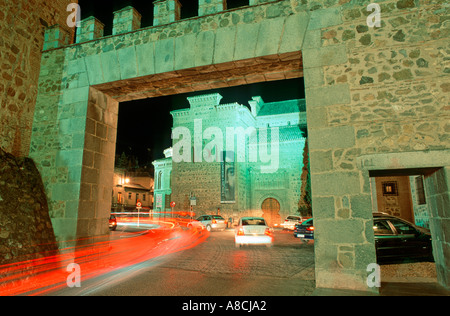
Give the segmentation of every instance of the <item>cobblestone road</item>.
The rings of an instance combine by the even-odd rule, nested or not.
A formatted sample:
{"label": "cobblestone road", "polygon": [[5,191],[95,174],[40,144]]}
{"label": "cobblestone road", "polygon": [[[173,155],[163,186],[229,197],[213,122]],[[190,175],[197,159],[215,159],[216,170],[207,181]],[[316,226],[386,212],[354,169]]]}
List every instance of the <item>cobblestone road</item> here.
{"label": "cobblestone road", "polygon": [[309,295],[313,292],[315,284],[314,277],[314,250],[313,245],[303,244],[289,232],[276,231],[274,245],[270,248],[263,246],[249,246],[236,248],[234,244],[234,231],[229,231],[211,233],[207,241],[193,248],[169,255],[154,261],[127,270],[93,285],[87,284],[81,288],[79,293],[64,293],[68,295],[159,295],[168,296],[172,295],[183,296],[270,296]]}

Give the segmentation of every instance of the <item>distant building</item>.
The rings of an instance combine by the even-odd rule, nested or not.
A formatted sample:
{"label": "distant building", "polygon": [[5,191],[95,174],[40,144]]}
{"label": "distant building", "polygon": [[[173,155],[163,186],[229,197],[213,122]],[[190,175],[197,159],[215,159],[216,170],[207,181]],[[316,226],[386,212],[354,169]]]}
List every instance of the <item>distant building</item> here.
{"label": "distant building", "polygon": [[151,209],[153,206],[153,178],[149,172],[127,172],[125,169],[115,168],[114,172],[113,185],[112,210],[117,212],[135,210],[138,201],[140,202],[143,208]]}
{"label": "distant building", "polygon": [[[261,97],[254,97],[249,101],[250,109],[238,103],[220,104],[222,96],[218,93],[187,98],[191,108],[172,111],[173,121],[173,137],[172,158],[166,155],[165,159],[155,161],[155,206],[160,198],[162,207],[168,207],[164,197],[170,192],[172,201],[176,202],[175,211],[188,211],[191,205],[195,214],[218,213],[226,218],[235,220],[244,215],[264,216],[272,226],[280,223],[288,214],[297,214],[301,190],[301,177],[305,139],[301,129],[306,128],[305,100],[299,100],[265,103]],[[157,188],[161,176],[161,190]],[[165,185],[171,180],[170,186]]]}

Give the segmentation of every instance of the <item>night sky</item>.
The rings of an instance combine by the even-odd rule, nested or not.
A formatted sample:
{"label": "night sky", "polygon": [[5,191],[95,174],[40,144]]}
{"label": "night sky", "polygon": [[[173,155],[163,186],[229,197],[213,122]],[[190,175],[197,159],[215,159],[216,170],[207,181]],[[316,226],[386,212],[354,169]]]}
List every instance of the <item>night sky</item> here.
{"label": "night sky", "polygon": [[[220,93],[223,97],[221,104],[236,102],[248,107],[248,102],[254,96],[261,96],[265,102],[272,102],[293,99],[304,98],[304,87],[303,78],[277,81],[219,89],[182,94],[120,103],[116,151],[116,156],[124,152],[129,156],[135,156],[138,160],[140,165],[149,165],[153,160],[163,158],[163,150],[171,146],[172,142],[170,136],[172,124],[172,118],[169,112],[178,109],[189,108],[187,97],[201,94]],[[153,0],[123,0],[93,1],[79,0],[82,19],[93,15],[105,24],[105,35],[112,35],[113,12],[129,5],[137,9],[142,16],[141,27],[152,26],[153,16]],[[180,0],[182,7],[182,18],[189,18],[197,15],[198,1],[194,0]],[[227,0],[228,8],[232,8],[247,5],[249,0]]]}

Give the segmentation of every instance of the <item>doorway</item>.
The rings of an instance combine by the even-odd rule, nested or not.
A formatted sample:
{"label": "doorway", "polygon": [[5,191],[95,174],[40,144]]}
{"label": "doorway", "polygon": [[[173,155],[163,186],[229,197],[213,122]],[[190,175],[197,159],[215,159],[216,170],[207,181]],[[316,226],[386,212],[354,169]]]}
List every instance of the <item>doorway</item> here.
{"label": "doorway", "polygon": [[434,261],[424,260],[412,260],[406,259],[399,262],[381,265],[381,277],[383,281],[397,282],[404,279],[416,283],[424,282],[431,283],[446,279],[445,266],[442,261],[446,254],[441,247],[442,239],[442,231],[443,227],[440,223],[440,219],[449,206],[441,204],[446,200],[440,196],[448,191],[445,181],[443,168],[412,168],[410,169],[397,169],[369,171],[373,213],[381,213],[394,216],[417,226],[428,230],[431,235]]}
{"label": "doorway", "polygon": [[280,209],[280,203],[274,198],[268,198],[263,201],[261,208],[263,212],[263,216],[269,226],[273,227],[275,223],[279,224],[281,221],[281,217],[279,213]]}

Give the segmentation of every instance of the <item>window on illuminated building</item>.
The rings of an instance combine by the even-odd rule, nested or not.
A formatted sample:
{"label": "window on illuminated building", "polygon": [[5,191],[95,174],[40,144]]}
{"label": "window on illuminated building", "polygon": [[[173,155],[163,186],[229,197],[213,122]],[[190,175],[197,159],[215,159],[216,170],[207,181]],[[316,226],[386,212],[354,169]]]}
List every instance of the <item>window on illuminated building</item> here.
{"label": "window on illuminated building", "polygon": [[161,189],[162,173],[162,171],[159,171],[157,181],[157,189]]}

